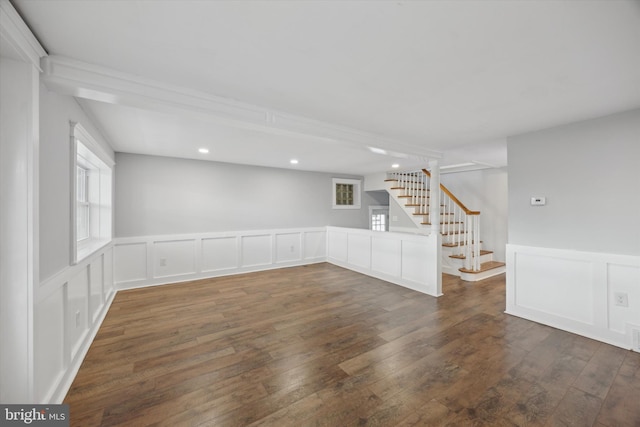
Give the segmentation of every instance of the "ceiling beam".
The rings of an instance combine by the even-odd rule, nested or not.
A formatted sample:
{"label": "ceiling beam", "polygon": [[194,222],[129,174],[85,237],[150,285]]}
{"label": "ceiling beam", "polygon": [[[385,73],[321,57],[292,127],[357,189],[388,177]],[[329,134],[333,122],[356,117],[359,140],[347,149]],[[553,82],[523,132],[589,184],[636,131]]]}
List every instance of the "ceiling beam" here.
{"label": "ceiling beam", "polygon": [[174,114],[186,115],[237,127],[268,132],[274,134],[309,137],[333,143],[337,142],[361,148],[376,148],[388,152],[390,156],[420,159],[441,159],[443,154],[437,151],[352,128],[340,126],[241,102],[182,87],[176,86],[82,62],[61,56],[52,55],[42,59],[43,81],[49,89],[59,93],[80,98]]}

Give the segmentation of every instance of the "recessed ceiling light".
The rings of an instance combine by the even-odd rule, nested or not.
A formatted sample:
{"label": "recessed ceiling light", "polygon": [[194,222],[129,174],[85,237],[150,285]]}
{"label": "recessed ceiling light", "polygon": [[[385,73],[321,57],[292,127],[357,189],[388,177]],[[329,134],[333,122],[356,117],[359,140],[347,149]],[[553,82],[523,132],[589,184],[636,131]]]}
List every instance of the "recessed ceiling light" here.
{"label": "recessed ceiling light", "polygon": [[209,149],[205,148],[200,148],[199,147],[198,152],[202,154],[206,154],[209,153]]}
{"label": "recessed ceiling light", "polygon": [[396,163],[397,164],[392,164],[391,167],[395,169],[395,168],[399,168],[400,165]]}
{"label": "recessed ceiling light", "polygon": [[296,159],[292,159],[291,158],[290,163],[294,165],[299,163],[300,162]]}
{"label": "recessed ceiling light", "polygon": [[368,147],[368,149],[372,152],[376,154],[387,155],[387,151],[383,149],[375,147]]}

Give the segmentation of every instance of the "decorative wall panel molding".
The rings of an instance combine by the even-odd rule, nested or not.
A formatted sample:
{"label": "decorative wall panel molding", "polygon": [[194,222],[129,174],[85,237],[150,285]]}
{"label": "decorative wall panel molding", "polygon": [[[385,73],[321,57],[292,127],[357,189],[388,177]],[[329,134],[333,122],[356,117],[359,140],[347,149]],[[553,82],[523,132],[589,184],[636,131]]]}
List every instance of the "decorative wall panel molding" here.
{"label": "decorative wall panel molding", "polygon": [[442,296],[441,277],[441,264],[437,249],[441,241],[438,234],[424,235],[370,231],[370,230],[333,227],[327,227],[329,252],[328,250],[327,261],[336,265],[346,268],[433,296]]}
{"label": "decorative wall panel molding", "polygon": [[[507,245],[507,262],[506,313],[521,317],[625,348],[640,351],[634,340],[640,331],[640,257],[614,254],[583,252],[560,249]],[[624,304],[618,301],[616,296],[624,296]]]}
{"label": "decorative wall panel molding", "polygon": [[113,245],[108,245],[79,263],[68,267],[41,283],[36,291],[35,298],[34,342],[35,348],[35,398],[38,403],[60,403],[65,396],[115,296],[113,265]]}
{"label": "decorative wall panel molding", "polygon": [[181,235],[131,237],[115,239],[115,281],[117,289],[124,289],[194,280],[291,266],[302,265],[326,261],[326,227],[312,228],[267,230],[259,230]]}

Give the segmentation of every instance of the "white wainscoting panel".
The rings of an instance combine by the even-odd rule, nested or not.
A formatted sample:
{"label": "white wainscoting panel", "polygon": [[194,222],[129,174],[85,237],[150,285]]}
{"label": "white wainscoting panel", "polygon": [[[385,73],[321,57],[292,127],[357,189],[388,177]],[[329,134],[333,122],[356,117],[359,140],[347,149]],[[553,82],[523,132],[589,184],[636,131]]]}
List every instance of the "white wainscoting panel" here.
{"label": "white wainscoting panel", "polygon": [[[608,298],[611,303],[609,305],[609,326],[611,330],[621,333],[626,333],[629,325],[637,325],[640,331],[640,265],[624,265],[613,263],[608,263],[607,268]],[[627,295],[628,307],[618,306],[615,305],[615,293],[623,293]]]}
{"label": "white wainscoting panel", "polygon": [[148,276],[148,264],[147,260],[149,255],[146,241],[135,241],[131,243],[121,243],[116,245],[115,249],[114,264],[118,266],[114,271],[115,283],[122,283],[140,281],[146,280]]}
{"label": "white wainscoting panel", "polygon": [[242,267],[253,267],[269,265],[273,263],[272,244],[272,234],[266,234],[264,235],[249,235],[241,237],[242,245],[241,253]]}
{"label": "white wainscoting panel", "polygon": [[427,276],[430,265],[424,261],[429,258],[429,247],[420,242],[410,241],[402,241],[402,252],[401,277],[407,280],[414,281],[418,281]]}
{"label": "white wainscoting panel", "polygon": [[340,262],[346,263],[348,258],[348,229],[342,229],[335,227],[337,228],[330,228],[327,235],[329,252],[328,250],[328,256],[329,260],[334,260]]}
{"label": "white wainscoting panel", "polygon": [[102,322],[115,295],[113,268],[113,246],[109,244],[77,264],[66,268],[41,283],[35,293],[34,341],[35,351],[35,397],[38,403],[60,403],[66,394]]}
{"label": "white wainscoting panel", "polygon": [[78,271],[67,283],[66,286],[66,311],[65,315],[67,320],[67,336],[70,344],[71,358],[73,359],[82,346],[84,335],[88,332],[89,323],[88,306],[89,268]]}
{"label": "white wainscoting panel", "polygon": [[367,230],[336,227],[327,227],[327,235],[329,251],[327,260],[332,263],[370,276],[379,278],[433,296],[438,296],[442,294],[441,280],[441,264],[437,249],[440,242],[439,235],[424,235],[373,231]]}
{"label": "white wainscoting panel", "polygon": [[34,352],[36,398],[41,402],[45,402],[51,390],[59,381],[68,361],[65,352],[65,318],[64,314],[65,296],[63,287],[59,287],[38,303],[35,312],[34,327],[34,340],[36,348],[41,350]]}
{"label": "white wainscoting panel", "polygon": [[382,237],[381,235],[376,235],[372,237],[372,245],[371,249],[372,255],[372,271],[392,276],[401,276],[402,260],[402,241],[398,239]]}
{"label": "white wainscoting panel", "polygon": [[279,263],[295,261],[300,261],[301,259],[302,233],[284,233],[280,234],[276,234],[276,262]]}
{"label": "white wainscoting panel", "polygon": [[202,238],[202,272],[212,272],[237,269],[239,266],[239,240],[237,236],[229,236],[231,237]]}
{"label": "white wainscoting panel", "polygon": [[[640,333],[640,256],[583,252],[560,249],[531,247],[518,245],[507,245],[507,265],[506,312],[521,317],[621,347],[640,351],[639,347],[634,347],[634,336]],[[619,292],[628,297],[628,306],[616,305],[615,296]]]}
{"label": "white wainscoting panel", "polygon": [[[589,325],[594,325],[594,293],[591,266],[586,260],[562,259],[544,255],[521,253],[516,260],[518,270],[519,286],[516,292],[516,304],[521,307],[544,312]],[[539,270],[541,266],[554,273],[541,282],[539,278]]]}
{"label": "white wainscoting panel", "polygon": [[89,310],[89,316],[90,324],[94,323],[100,314],[100,310],[103,304],[104,292],[103,286],[104,286],[103,258],[99,257],[89,264]]}
{"label": "white wainscoting panel", "polygon": [[153,248],[154,260],[154,277],[165,278],[193,274],[196,272],[196,239],[187,239],[185,240],[153,241]]}
{"label": "white wainscoting panel", "polygon": [[306,260],[311,259],[326,258],[327,252],[327,234],[325,229],[318,231],[306,231],[302,233],[303,237],[304,247],[304,259]]}
{"label": "white wainscoting panel", "polygon": [[347,263],[359,267],[367,269],[371,269],[371,251],[372,247],[371,245],[372,235],[353,233],[349,233],[347,241]]}
{"label": "white wainscoting panel", "polygon": [[177,235],[129,237],[116,239],[114,264],[116,289],[124,289],[194,280],[227,275],[321,262],[326,261],[326,227],[321,227],[310,228],[244,231]]}

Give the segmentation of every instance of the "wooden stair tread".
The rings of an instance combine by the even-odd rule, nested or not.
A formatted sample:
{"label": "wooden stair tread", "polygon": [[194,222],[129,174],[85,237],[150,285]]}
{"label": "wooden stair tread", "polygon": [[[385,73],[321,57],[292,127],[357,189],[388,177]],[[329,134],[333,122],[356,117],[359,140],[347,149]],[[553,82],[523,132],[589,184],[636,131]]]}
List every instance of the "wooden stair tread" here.
{"label": "wooden stair tread", "polygon": [[[450,258],[459,259],[466,259],[466,256],[461,254],[455,254],[453,255],[449,255]],[[480,252],[480,256],[491,254],[494,252],[486,250],[481,250]]]}
{"label": "wooden stair tread", "polygon": [[504,262],[494,261],[490,261],[488,262],[482,263],[480,266],[480,270],[478,271],[471,270],[463,268],[460,268],[459,271],[463,273],[476,274],[484,272],[490,270],[502,267],[506,265]]}
{"label": "wooden stair tread", "polygon": [[[465,246],[465,243],[463,242],[458,243],[460,244],[456,243],[443,243],[442,246],[445,247],[450,247]],[[471,242],[472,245],[475,242]],[[483,243],[481,240],[480,243]]]}

